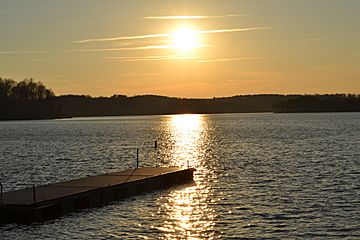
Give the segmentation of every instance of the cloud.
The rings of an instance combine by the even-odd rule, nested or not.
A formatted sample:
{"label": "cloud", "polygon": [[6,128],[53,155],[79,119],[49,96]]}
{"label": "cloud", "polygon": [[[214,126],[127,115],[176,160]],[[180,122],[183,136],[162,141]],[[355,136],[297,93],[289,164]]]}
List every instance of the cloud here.
{"label": "cloud", "polygon": [[[11,54],[44,54],[55,53],[53,54],[60,53],[77,53],[106,52],[127,51],[145,50],[166,49],[172,49],[176,48],[175,46],[171,45],[145,45],[147,46],[127,47],[116,47],[104,48],[82,49],[71,49],[49,50],[38,50],[18,51],[14,50],[4,51],[0,51],[0,55]],[[207,48],[212,47],[212,45],[200,44],[198,44],[194,47],[199,48]]]}
{"label": "cloud", "polygon": [[117,76],[126,77],[153,77],[162,76],[165,74],[159,73],[130,73],[126,74],[120,74]]}
{"label": "cloud", "polygon": [[[105,38],[100,38],[86,39],[74,41],[76,43],[81,43],[100,42],[116,41],[125,40],[135,40],[140,39],[157,38],[168,37],[172,36],[172,33],[160,33],[158,34],[134,35],[132,36],[124,36]],[[273,29],[273,27],[250,27],[248,28],[241,28],[223,29],[203,30],[194,31],[195,33],[200,35],[204,34],[225,33],[231,33],[238,32],[251,31],[260,30]]]}
{"label": "cloud", "polygon": [[204,34],[221,33],[227,33],[240,32],[249,31],[262,30],[273,29],[273,27],[252,27],[250,28],[241,28],[227,29],[223,29],[209,30],[195,31],[199,34]]}
{"label": "cloud", "polygon": [[142,19],[159,20],[187,20],[206,19],[211,19],[226,18],[235,17],[252,16],[250,15],[243,15],[233,14],[230,14],[226,15],[177,15],[159,16],[147,16]]}
{"label": "cloud", "polygon": [[132,57],[106,57],[106,59],[118,60],[121,61],[129,62],[148,61],[157,61],[176,60],[194,60],[199,59],[198,57],[194,56],[188,56],[170,55],[165,55],[163,56],[150,56]]}
{"label": "cloud", "polygon": [[166,33],[164,34],[153,34],[143,35],[125,36],[115,37],[105,38],[87,39],[75,41],[73,42],[77,43],[81,43],[98,42],[114,41],[125,40],[130,40],[143,39],[152,38],[167,37],[171,35],[172,34]]}
{"label": "cloud", "polygon": [[332,40],[336,38],[333,37],[329,37],[325,38],[312,38],[304,39],[296,42],[299,43],[306,43],[310,42],[323,41]]}
{"label": "cloud", "polygon": [[221,62],[238,61],[256,60],[258,60],[269,59],[266,57],[248,57],[246,58],[224,58],[212,59],[204,60],[200,60],[197,62],[204,63]]}
{"label": "cloud", "polygon": [[200,57],[196,56],[192,56],[172,55],[158,55],[156,56],[150,56],[130,57],[105,57],[105,59],[116,60],[128,62],[147,61],[155,61],[176,60],[197,60],[197,62],[202,63],[225,62],[234,61],[239,61],[256,60],[269,59],[266,57],[254,57],[234,58],[228,58],[208,59],[201,59]]}
{"label": "cloud", "polygon": [[[126,51],[143,50],[164,49],[171,49],[175,48],[174,46],[170,45],[147,45],[149,46],[129,47],[123,47],[115,48],[117,47],[109,48],[105,48],[83,49],[75,49],[53,50],[41,50],[19,51],[0,51],[0,55],[3,54],[3,55],[8,54],[38,54],[59,53],[76,53],[97,52],[107,52]],[[211,47],[211,45],[210,45],[199,44],[195,46],[198,48],[204,48]]]}
{"label": "cloud", "polygon": [[92,52],[105,52],[122,51],[141,50],[162,49],[166,49],[173,48],[172,46],[166,45],[156,45],[152,46],[145,46],[135,47],[115,48],[105,48],[85,49],[75,49],[55,50],[45,50],[25,51],[0,51],[0,54],[36,54],[57,53],[71,53]]}
{"label": "cloud", "polygon": [[0,54],[15,54],[18,52],[14,51],[0,51]]}

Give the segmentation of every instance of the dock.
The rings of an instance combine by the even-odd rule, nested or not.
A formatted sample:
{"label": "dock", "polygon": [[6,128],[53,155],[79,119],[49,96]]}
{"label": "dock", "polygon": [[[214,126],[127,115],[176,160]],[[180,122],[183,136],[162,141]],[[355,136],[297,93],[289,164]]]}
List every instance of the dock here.
{"label": "dock", "polygon": [[31,188],[1,193],[0,198],[0,222],[16,222],[27,223],[52,219],[59,217],[66,213],[86,208],[99,207],[116,200],[139,194],[146,193],[151,191],[189,182],[193,181],[194,168],[162,167],[150,167],[146,168],[138,168],[96,176],[92,176],[74,180],[40,186],[34,186]]}

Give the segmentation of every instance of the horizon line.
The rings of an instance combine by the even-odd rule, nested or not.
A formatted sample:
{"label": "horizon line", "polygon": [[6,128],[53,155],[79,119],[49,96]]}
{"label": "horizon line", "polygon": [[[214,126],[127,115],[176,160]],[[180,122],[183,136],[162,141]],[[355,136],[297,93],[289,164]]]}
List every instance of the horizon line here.
{"label": "horizon line", "polygon": [[337,92],[339,93],[256,93],[240,94],[224,96],[202,97],[190,97],[172,96],[156,94],[148,93],[131,95],[119,94],[115,94],[107,96],[101,96],[103,95],[96,96],[92,96],[88,94],[74,94],[68,93],[70,94],[55,95],[55,97],[72,96],[81,96],[95,98],[110,98],[114,96],[126,96],[127,98],[138,97],[150,96],[159,97],[171,98],[184,99],[208,99],[210,100],[216,98],[216,99],[223,98],[241,97],[248,96],[331,96],[342,95],[349,96],[354,95],[360,97],[360,93],[341,93]]}

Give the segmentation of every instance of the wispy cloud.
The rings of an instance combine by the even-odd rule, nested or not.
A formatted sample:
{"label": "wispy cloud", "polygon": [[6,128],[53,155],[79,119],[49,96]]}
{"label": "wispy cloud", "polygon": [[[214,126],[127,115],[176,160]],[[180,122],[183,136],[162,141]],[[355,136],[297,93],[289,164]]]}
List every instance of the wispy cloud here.
{"label": "wispy cloud", "polygon": [[162,34],[152,34],[142,35],[124,36],[115,37],[103,38],[87,39],[75,41],[73,42],[80,43],[99,42],[113,41],[126,40],[132,40],[141,39],[154,38],[167,37],[171,35],[170,33],[166,33]]}
{"label": "wispy cloud", "polygon": [[73,25],[73,23],[61,23],[55,24],[51,23],[34,24],[28,23],[29,24],[16,25],[12,25],[0,26],[0,29],[6,29],[4,30],[11,29],[26,29],[30,27],[33,28],[48,28],[61,27],[65,27],[71,25]]}
{"label": "wispy cloud", "polygon": [[[170,45],[150,45],[146,46],[132,47],[109,48],[105,48],[83,49],[75,49],[53,50],[41,50],[19,51],[0,51],[0,55],[3,54],[3,55],[8,54],[44,54],[55,53],[53,54],[60,53],[81,53],[102,52],[106,52],[127,51],[145,50],[164,49],[171,49],[175,48],[174,46]],[[212,46],[210,45],[199,44],[195,46],[198,48],[207,48]]]}
{"label": "wispy cloud", "polygon": [[154,56],[146,56],[128,57],[124,56],[118,57],[105,57],[105,59],[112,60],[116,60],[128,62],[147,61],[156,61],[177,60],[197,60],[197,62],[202,63],[226,62],[235,61],[240,61],[257,60],[270,59],[266,57],[253,57],[233,58],[227,58],[207,59],[201,59],[201,57],[197,56],[192,56],[172,55],[156,55]]}
{"label": "wispy cloud", "polygon": [[163,56],[151,56],[133,57],[106,57],[105,59],[117,60],[122,61],[129,62],[148,61],[157,61],[176,60],[194,60],[199,59],[199,57],[193,56],[188,56],[170,55],[165,55]]}
{"label": "wispy cloud", "polygon": [[238,61],[256,60],[258,60],[269,59],[266,57],[247,57],[245,58],[223,58],[213,59],[201,60],[197,61],[201,63],[206,63],[221,62]]}
{"label": "wispy cloud", "polygon": [[196,33],[200,34],[204,34],[221,33],[227,33],[240,32],[249,31],[262,30],[273,29],[273,27],[251,27],[249,28],[242,28],[224,29],[207,30],[197,31]]}
{"label": "wispy cloud", "polygon": [[[136,35],[128,36],[111,37],[107,38],[100,38],[86,39],[74,41],[74,42],[79,43],[101,42],[128,40],[146,39],[151,38],[159,38],[168,37],[172,36],[172,33],[159,33],[157,34]],[[198,35],[204,34],[225,33],[243,32],[248,31],[265,30],[269,29],[273,29],[273,27],[251,27],[247,28],[242,28],[222,29],[202,30],[194,31],[195,34],[200,34]]]}
{"label": "wispy cloud", "polygon": [[299,43],[306,43],[311,42],[324,41],[336,39],[333,37],[327,37],[325,38],[309,38],[298,41],[296,42]]}
{"label": "wispy cloud", "polygon": [[159,73],[130,73],[126,74],[120,74],[117,76],[126,77],[153,77],[162,76],[165,74]]}
{"label": "wispy cloud", "polygon": [[0,51],[0,54],[15,54],[18,52],[14,51]]}
{"label": "wispy cloud", "polygon": [[178,15],[152,16],[147,16],[142,19],[162,20],[187,20],[206,19],[213,19],[226,18],[237,17],[252,16],[250,15],[245,15],[233,14],[230,14],[226,15]]}
{"label": "wispy cloud", "polygon": [[57,53],[72,53],[93,52],[109,52],[122,51],[143,50],[160,49],[164,49],[173,48],[172,46],[166,45],[160,45],[156,46],[147,46],[135,47],[115,48],[105,48],[85,49],[74,49],[54,50],[45,50],[25,51],[0,51],[0,54],[38,54]]}

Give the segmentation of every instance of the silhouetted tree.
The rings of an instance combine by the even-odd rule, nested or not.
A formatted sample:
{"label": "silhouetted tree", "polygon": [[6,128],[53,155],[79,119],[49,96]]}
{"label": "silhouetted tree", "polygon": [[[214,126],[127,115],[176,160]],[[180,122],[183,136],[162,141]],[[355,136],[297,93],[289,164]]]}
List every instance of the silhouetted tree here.
{"label": "silhouetted tree", "polygon": [[46,88],[44,84],[40,82],[35,82],[31,79],[26,79],[22,81],[17,83],[13,80],[9,79],[0,79],[0,120],[23,119],[35,119],[54,118],[59,115],[59,111],[55,101],[54,94],[52,90]]}
{"label": "silhouetted tree", "polygon": [[41,82],[34,82],[33,79],[25,79],[17,84],[16,86],[12,88],[12,95],[15,99],[30,100],[41,100],[48,99],[55,96],[52,90],[46,88],[44,84]]}
{"label": "silhouetted tree", "polygon": [[4,79],[0,78],[0,99],[6,99],[11,97],[12,91],[12,90],[16,84],[16,82],[14,80],[10,79]]}

